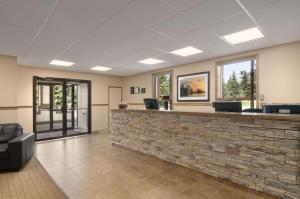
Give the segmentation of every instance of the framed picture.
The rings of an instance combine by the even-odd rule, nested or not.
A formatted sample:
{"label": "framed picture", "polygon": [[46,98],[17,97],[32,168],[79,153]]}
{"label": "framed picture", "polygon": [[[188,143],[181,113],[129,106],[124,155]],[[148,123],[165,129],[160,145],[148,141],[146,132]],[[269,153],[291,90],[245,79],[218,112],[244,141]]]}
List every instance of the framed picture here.
{"label": "framed picture", "polygon": [[141,93],[146,93],[146,88],[141,88]]}
{"label": "framed picture", "polygon": [[177,76],[177,101],[181,102],[184,101],[209,101],[210,97],[209,91],[210,87],[210,74],[208,70],[207,72],[203,72],[199,73],[191,74]]}
{"label": "framed picture", "polygon": [[130,87],[130,94],[134,94],[135,88],[134,87]]}
{"label": "framed picture", "polygon": [[140,87],[135,87],[134,90],[134,94],[139,94],[140,92]]}

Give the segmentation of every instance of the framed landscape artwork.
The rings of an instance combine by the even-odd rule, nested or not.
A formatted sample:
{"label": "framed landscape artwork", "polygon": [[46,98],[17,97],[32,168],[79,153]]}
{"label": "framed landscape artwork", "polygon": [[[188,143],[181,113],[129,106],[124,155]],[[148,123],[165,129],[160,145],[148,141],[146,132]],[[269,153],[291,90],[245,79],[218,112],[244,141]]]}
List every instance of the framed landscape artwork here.
{"label": "framed landscape artwork", "polygon": [[203,72],[199,73],[177,76],[177,101],[181,102],[184,101],[209,101],[210,96],[209,93],[210,84],[209,86],[210,80],[210,74],[207,70],[207,72]]}

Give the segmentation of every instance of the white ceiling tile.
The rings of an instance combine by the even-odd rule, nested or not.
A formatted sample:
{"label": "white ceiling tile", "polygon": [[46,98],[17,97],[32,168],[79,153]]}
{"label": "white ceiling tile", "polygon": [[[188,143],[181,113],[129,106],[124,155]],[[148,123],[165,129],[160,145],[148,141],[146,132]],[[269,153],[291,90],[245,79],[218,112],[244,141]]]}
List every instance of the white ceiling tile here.
{"label": "white ceiling tile", "polygon": [[76,61],[84,61],[90,56],[95,54],[99,54],[112,46],[116,45],[118,43],[136,35],[145,30],[141,27],[138,27],[131,24],[127,24],[127,27],[122,26],[122,24],[126,23],[126,20],[118,19],[120,20],[112,22],[104,25],[96,31],[92,33],[87,37],[81,40],[61,55],[60,57],[68,59],[73,59]]}
{"label": "white ceiling tile", "polygon": [[[170,18],[152,27],[154,29],[158,31],[174,37],[193,30],[201,26],[211,24],[223,19],[242,12],[242,10],[236,2],[231,0],[226,2],[231,6],[222,6],[224,1],[209,0],[211,1],[200,1],[203,2],[194,7],[185,11],[184,13],[181,13]],[[208,10],[210,8],[214,8],[214,10],[219,10],[216,13]],[[222,10],[217,9],[218,7],[222,7]],[[183,2],[185,1],[180,1]]]}
{"label": "white ceiling tile", "polygon": [[213,53],[215,51],[232,51],[235,47],[232,46],[226,42],[218,38],[215,38],[215,39],[204,42],[199,43],[195,43],[195,47],[196,46],[202,49],[204,53]]}
{"label": "white ceiling tile", "polygon": [[[47,24],[41,33],[40,33],[31,50],[28,54],[29,58],[34,58],[39,57],[46,62],[56,57],[60,53],[74,42],[87,33],[93,29],[99,24],[101,24],[104,20],[109,18],[115,11],[119,9],[126,4],[128,0],[122,2],[115,0],[107,2],[104,7],[99,6],[105,1],[97,1],[89,0],[90,4],[85,1],[84,5],[80,0],[72,1],[67,0],[61,3],[50,18]],[[80,55],[85,54],[82,52],[88,52],[82,50],[88,50],[82,48],[79,53]],[[66,57],[67,60],[73,57]],[[96,46],[94,42],[92,46]],[[81,61],[77,59],[73,61]],[[49,45],[49,40],[52,42]]]}
{"label": "white ceiling tile", "polygon": [[196,43],[206,42],[210,40],[213,40],[217,38],[217,36],[215,35],[206,28],[198,28],[196,29],[179,36],[174,39],[176,39],[182,42],[183,42],[188,45],[192,45]]}
{"label": "white ceiling tile", "polygon": [[66,70],[66,67],[59,66],[53,65],[49,65],[49,61],[47,64],[44,60],[45,59],[38,58],[40,57],[34,58],[26,58],[26,57],[22,59],[22,63],[20,63],[21,65],[30,66],[40,67],[44,68],[59,69],[63,69],[65,68]]}
{"label": "white ceiling tile", "polygon": [[182,48],[188,46],[185,43],[174,39],[170,39],[168,40],[163,42],[156,45],[155,48],[163,52],[167,52],[167,53],[171,51],[175,51],[174,50]]}
{"label": "white ceiling tile", "polygon": [[[203,52],[192,56],[184,57],[173,55],[175,54],[167,53],[163,54],[158,57],[160,59],[167,60],[168,63],[171,63],[171,65],[176,65],[194,62],[198,60],[201,60],[213,57],[214,56],[221,56],[224,54],[231,54],[236,50],[232,46],[222,40],[221,40],[216,37],[212,40],[211,40],[204,42],[194,42],[192,46],[202,50],[203,50]],[[161,48],[163,48],[163,45],[167,47],[168,51],[175,50],[184,47],[186,47],[179,42],[175,40],[170,40],[170,41],[163,43],[162,44]]]}
{"label": "white ceiling tile", "polygon": [[284,43],[300,40],[300,22],[299,24],[300,19],[300,15],[295,17],[290,17],[289,19],[282,21],[281,20],[279,24],[275,24],[268,26],[264,26],[264,30],[270,39],[274,42],[279,44]]}
{"label": "white ceiling tile", "polygon": [[202,2],[207,1],[205,0],[161,0],[163,1],[174,7],[179,10],[183,10],[191,7]]}
{"label": "white ceiling tile", "polygon": [[14,56],[18,55],[22,55],[24,52],[29,46],[29,42],[27,42],[31,40],[33,32],[30,30],[21,28],[11,25],[6,24],[2,24],[0,23],[0,50],[0,54],[5,55],[14,55]]}
{"label": "white ceiling tile", "polygon": [[150,58],[156,58],[160,56],[164,53],[154,49],[146,49],[121,58],[117,60],[112,61],[107,63],[109,65],[107,66],[118,67],[124,67],[124,63],[133,64],[141,64],[137,62],[143,59]]}
{"label": "white ceiling tile", "polygon": [[[44,20],[50,11],[50,10],[54,5],[55,1],[54,0],[44,1],[25,0],[23,1],[19,0],[15,0],[9,1],[5,0],[5,1],[0,2],[0,23],[8,24],[28,29],[31,29],[37,31],[37,30],[42,24]],[[24,3],[33,2],[36,4],[34,6],[30,8]],[[41,12],[42,9],[45,12]]]}
{"label": "white ceiling tile", "polygon": [[110,16],[119,9],[126,5],[131,1],[129,0],[108,0],[110,1],[104,0],[65,0],[61,1],[59,5],[54,12],[51,17],[58,19],[66,23],[70,23],[75,24],[78,26],[80,25],[83,30],[84,28],[86,32],[105,21]]}
{"label": "white ceiling tile", "polygon": [[279,24],[282,20],[286,20],[294,16],[300,15],[300,1],[298,0],[279,0],[281,1],[276,1],[266,6],[253,9],[249,9],[250,14],[251,14],[258,23],[259,25],[263,27],[266,25],[274,25]]}
{"label": "white ceiling tile", "polygon": [[136,26],[140,26],[147,27],[155,24],[171,16],[176,14],[176,11],[159,0],[137,0],[139,1],[134,1],[134,3],[126,9],[119,13],[118,16],[119,18],[126,19],[127,23],[132,24]]}
{"label": "white ceiling tile", "polygon": [[24,12],[20,10],[15,8],[16,7],[7,6],[0,4],[0,23],[5,24],[7,24],[15,26],[22,28],[31,29],[37,29],[42,24],[43,20],[43,18],[39,16],[37,16],[33,13],[29,12]]}
{"label": "white ceiling tile", "polygon": [[280,1],[278,0],[240,0],[240,2],[241,2],[243,6],[245,6],[246,9],[252,9],[261,8],[277,1]]}
{"label": "white ceiling tile", "polygon": [[[147,49],[145,50],[141,50],[141,51],[121,58],[104,64],[104,66],[110,67],[113,68],[113,71],[116,72],[123,74],[123,75],[128,74],[133,74],[141,72],[146,71],[152,70],[161,67],[165,67],[168,62],[169,61],[160,64],[154,65],[147,65],[139,63],[137,62],[143,59],[151,57],[154,58],[159,58],[163,53],[154,49]],[[118,73],[114,73],[115,76]]]}
{"label": "white ceiling tile", "polygon": [[210,30],[216,34],[220,36],[222,36],[233,33],[243,30],[251,28],[256,27],[256,25],[250,18],[247,14],[243,13],[242,14],[236,15],[219,22],[207,27]]}
{"label": "white ceiling tile", "polygon": [[54,6],[57,1],[58,0],[0,0],[0,5],[6,6],[14,9],[14,12],[10,14],[19,14],[15,12],[30,12],[35,15],[42,16],[47,15],[52,7]]}
{"label": "white ceiling tile", "polygon": [[165,54],[161,56],[160,55],[159,59],[167,60],[167,64],[166,62],[165,65],[170,66],[175,66],[187,63],[195,62],[192,60],[198,59],[196,60],[201,60],[204,56],[203,54],[195,55],[187,57],[182,58],[182,57],[171,54]]}
{"label": "white ceiling tile", "polygon": [[212,24],[223,19],[240,13],[244,11],[242,9],[235,0],[221,0],[223,1],[217,0],[208,0],[193,7],[184,11],[184,13],[192,18],[197,21],[199,25],[204,26]]}
{"label": "white ceiling tile", "polygon": [[235,45],[236,48],[240,50],[240,52],[245,51],[247,51],[261,48],[266,47],[273,45],[269,40],[265,38],[261,38],[261,39],[254,40],[249,42],[246,42]]}
{"label": "white ceiling tile", "polygon": [[192,45],[195,47],[202,50],[203,52],[200,54],[194,56],[188,57],[190,58],[189,62],[194,62],[198,60],[208,59],[209,58],[221,56],[234,53],[236,49],[227,43],[217,37],[213,39],[205,42],[196,42]]}
{"label": "white ceiling tile", "polygon": [[89,60],[94,62],[103,61],[107,61],[107,62],[111,61],[115,59],[121,58],[148,48],[151,47],[155,46],[155,44],[159,43],[170,38],[166,37],[166,36],[147,30],[129,39],[119,43],[116,45],[111,47],[104,51],[99,54],[90,57]]}
{"label": "white ceiling tile", "polygon": [[[117,67],[113,69],[114,74],[113,72],[112,74],[116,75],[120,75],[124,76],[134,74],[150,71],[158,69],[164,67],[162,68],[170,66],[168,62],[164,62],[164,63],[153,65],[148,65],[136,63],[126,63],[126,67]],[[123,65],[124,65],[124,63],[120,63],[122,62],[118,63],[118,66]]]}
{"label": "white ceiling tile", "polygon": [[40,34],[34,44],[30,51],[24,58],[29,59],[35,59],[39,58],[45,62],[47,63],[51,60],[54,59],[57,54],[63,49],[67,46],[69,45],[85,31],[81,29],[81,28],[71,23],[67,23],[65,24],[53,18],[51,19],[50,19],[47,25]]}
{"label": "white ceiling tile", "polygon": [[[60,56],[71,59],[76,59],[80,61],[85,60],[91,52],[92,53],[99,54],[103,51],[119,43],[137,35],[143,31],[145,31],[143,27],[150,26],[158,21],[168,17],[171,15],[175,14],[175,11],[168,7],[164,4],[158,0],[140,0],[135,2],[112,18],[106,23],[101,26],[87,37],[83,39],[77,44],[62,55]],[[89,52],[85,53],[82,52]]]}
{"label": "white ceiling tile", "polygon": [[199,22],[196,20],[195,20],[189,16],[185,16],[187,15],[181,13],[166,20],[152,27],[151,28],[159,32],[175,37],[186,32],[191,31],[191,30],[196,28],[199,27]]}
{"label": "white ceiling tile", "polygon": [[22,56],[29,47],[31,41],[38,30],[44,21],[51,9],[54,5],[55,1],[53,0],[46,1],[28,0],[0,0],[0,21],[1,27],[0,32],[1,47],[0,51],[5,54],[9,54],[17,56]]}
{"label": "white ceiling tile", "polygon": [[[240,0],[241,2],[254,18],[267,37],[265,38],[232,46],[220,38],[220,36],[253,27],[255,25],[235,0],[121,0],[60,0],[47,23],[45,20],[58,0],[0,0],[0,54],[19,56],[17,60],[22,60],[22,64],[26,65],[64,70],[87,72],[96,72],[90,70],[90,66],[99,65],[113,68],[104,74],[121,75],[129,75],[206,59],[270,46],[300,40],[300,0]],[[203,53],[187,57],[182,57],[174,55],[168,52],[187,46],[193,46],[204,51]],[[63,60],[75,62],[74,66],[68,68],[47,65],[54,58],[59,58]],[[137,61],[151,57],[164,60],[164,63],[150,66],[138,63]],[[32,46],[30,44],[42,24],[46,25],[36,38]],[[28,48],[30,50],[23,59],[19,59]]]}

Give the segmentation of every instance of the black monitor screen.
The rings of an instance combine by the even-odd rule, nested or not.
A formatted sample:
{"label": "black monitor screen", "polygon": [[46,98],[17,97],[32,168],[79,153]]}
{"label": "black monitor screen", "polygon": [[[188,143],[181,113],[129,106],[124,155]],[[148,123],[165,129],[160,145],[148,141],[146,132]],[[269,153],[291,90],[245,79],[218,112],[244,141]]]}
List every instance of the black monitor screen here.
{"label": "black monitor screen", "polygon": [[144,101],[144,103],[146,107],[146,109],[153,109],[158,110],[159,108],[159,103],[158,99],[154,98],[145,98]]}
{"label": "black monitor screen", "polygon": [[242,107],[241,102],[236,101],[232,101],[230,102],[214,102],[213,105],[215,109],[216,113],[217,111],[230,112],[242,112]]}
{"label": "black monitor screen", "polygon": [[279,104],[275,105],[263,105],[263,112],[266,113],[273,113],[290,114],[300,114],[300,105],[296,105],[295,103],[295,105],[283,104]]}

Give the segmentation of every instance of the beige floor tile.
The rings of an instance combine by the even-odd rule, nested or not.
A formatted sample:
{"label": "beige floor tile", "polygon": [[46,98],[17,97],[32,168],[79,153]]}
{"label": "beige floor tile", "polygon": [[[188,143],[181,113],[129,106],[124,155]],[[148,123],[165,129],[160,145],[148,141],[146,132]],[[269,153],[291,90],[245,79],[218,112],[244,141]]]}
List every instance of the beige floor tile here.
{"label": "beige floor tile", "polygon": [[[76,199],[103,199],[182,199],[252,199],[267,199],[268,195],[262,195],[257,192],[246,189],[241,187],[187,168],[170,163],[144,154],[111,144],[108,134],[94,134],[92,135],[56,141],[45,142],[37,144],[37,157],[41,159],[43,165],[49,172],[69,197]],[[51,150],[54,146],[55,150]],[[2,185],[3,189],[6,187]]]}

